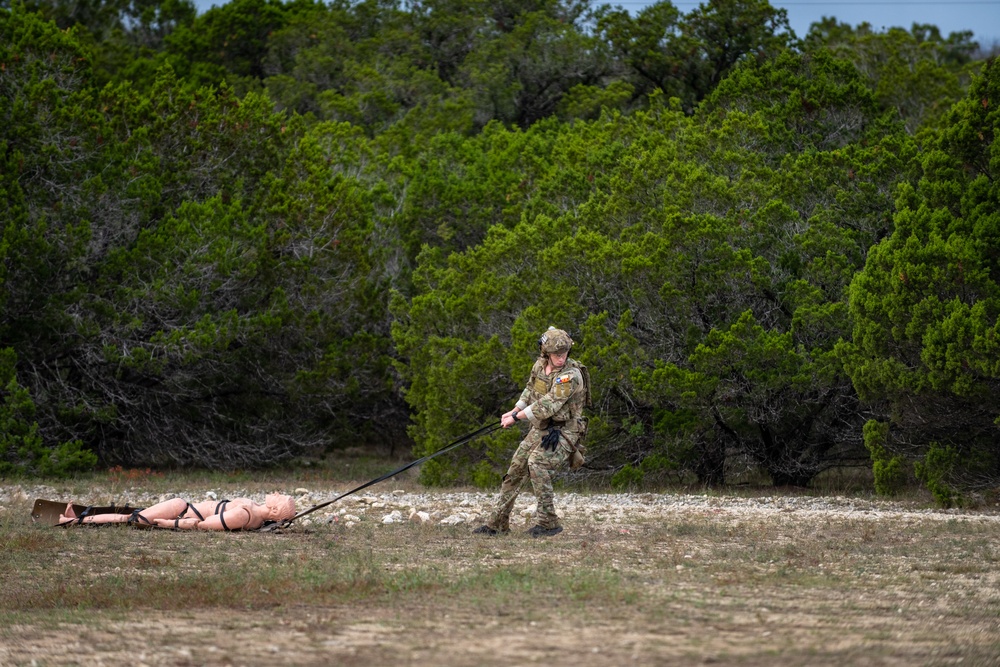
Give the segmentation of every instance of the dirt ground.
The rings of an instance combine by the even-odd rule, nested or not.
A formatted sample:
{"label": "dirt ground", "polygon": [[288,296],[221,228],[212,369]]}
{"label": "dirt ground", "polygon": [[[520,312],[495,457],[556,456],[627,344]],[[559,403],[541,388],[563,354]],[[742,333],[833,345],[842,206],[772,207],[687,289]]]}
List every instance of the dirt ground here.
{"label": "dirt ground", "polygon": [[[6,628],[4,664],[77,665],[514,665],[537,664],[566,665],[849,665],[1000,665],[996,651],[997,627],[985,622],[979,627],[902,618],[877,604],[845,614],[812,613],[816,600],[797,600],[790,594],[789,599],[768,601],[769,607],[750,612],[728,614],[722,609],[707,611],[704,617],[657,625],[635,617],[601,618],[599,609],[584,623],[556,617],[542,622],[519,620],[516,612],[491,618],[458,611],[431,618],[421,607],[374,611],[351,608],[312,609],[300,616],[294,609],[271,612],[197,612],[166,615],[149,611],[129,620],[104,620],[99,626],[36,631],[22,627]],[[821,601],[843,608],[845,601]],[[952,646],[942,648],[942,639]]]}
{"label": "dirt ground", "polygon": [[[341,526],[335,529],[337,549],[357,549],[378,534],[378,567],[400,573],[437,562],[447,583],[473,572],[475,583],[518,567],[586,568],[590,582],[609,574],[607,586],[621,591],[570,590],[564,595],[537,587],[495,595],[475,589],[356,598],[351,604],[316,604],[310,600],[283,599],[271,608],[99,611],[85,624],[51,613],[27,612],[0,628],[0,665],[493,665],[656,665],[825,666],[1000,665],[1000,517],[995,513],[942,514],[887,507],[875,511],[833,507],[822,511],[764,502],[757,507],[721,500],[698,506],[675,504],[632,513],[642,519],[633,522],[574,505],[561,535],[540,542],[518,533],[493,539],[470,535],[468,526],[371,525],[368,539]],[[280,540],[298,558],[312,558],[332,537],[320,529],[292,529],[278,536],[243,535],[239,543],[251,555],[256,539]]]}

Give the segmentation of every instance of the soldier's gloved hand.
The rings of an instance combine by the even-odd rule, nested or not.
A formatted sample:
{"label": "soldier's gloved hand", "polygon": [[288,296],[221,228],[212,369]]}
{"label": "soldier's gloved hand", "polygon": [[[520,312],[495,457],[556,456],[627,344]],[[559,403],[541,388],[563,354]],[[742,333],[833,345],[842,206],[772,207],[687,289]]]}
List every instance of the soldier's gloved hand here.
{"label": "soldier's gloved hand", "polygon": [[542,448],[553,453],[557,449],[561,433],[559,429],[553,429],[541,439]]}

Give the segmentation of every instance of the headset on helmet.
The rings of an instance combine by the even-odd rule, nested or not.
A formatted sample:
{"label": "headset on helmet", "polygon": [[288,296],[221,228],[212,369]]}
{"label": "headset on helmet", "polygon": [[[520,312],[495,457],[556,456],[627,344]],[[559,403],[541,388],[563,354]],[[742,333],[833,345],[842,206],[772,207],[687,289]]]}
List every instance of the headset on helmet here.
{"label": "headset on helmet", "polygon": [[557,354],[568,353],[573,345],[573,340],[566,331],[550,326],[546,332],[540,337],[539,342],[540,351],[544,354]]}

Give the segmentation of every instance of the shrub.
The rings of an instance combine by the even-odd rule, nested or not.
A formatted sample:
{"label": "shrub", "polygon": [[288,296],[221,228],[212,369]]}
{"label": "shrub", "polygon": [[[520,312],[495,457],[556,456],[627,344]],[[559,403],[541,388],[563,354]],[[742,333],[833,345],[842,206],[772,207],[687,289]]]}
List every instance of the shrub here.
{"label": "shrub", "polygon": [[35,405],[27,390],[18,383],[16,375],[16,355],[11,348],[0,350],[0,435],[0,474],[38,474],[51,477],[62,477],[74,472],[93,468],[97,462],[97,454],[84,448],[79,440],[65,442],[50,450],[45,448],[38,424],[34,419]]}
{"label": "shrub", "polygon": [[892,455],[887,448],[889,429],[888,423],[871,420],[864,425],[864,443],[869,452],[873,463],[874,483],[875,489],[878,494],[884,496],[893,496],[900,492],[905,484],[906,478],[905,469],[906,461],[901,455]]}

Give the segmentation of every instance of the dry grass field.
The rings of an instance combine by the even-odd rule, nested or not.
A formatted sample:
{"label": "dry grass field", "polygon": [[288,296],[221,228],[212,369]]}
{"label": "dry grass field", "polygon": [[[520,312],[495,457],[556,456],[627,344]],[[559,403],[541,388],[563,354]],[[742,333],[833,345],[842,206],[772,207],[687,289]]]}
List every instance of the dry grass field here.
{"label": "dry grass field", "polygon": [[[381,523],[395,500],[435,516],[485,511],[493,494],[426,491],[411,484],[399,492],[341,501],[347,507],[277,533],[185,533],[117,527],[60,529],[30,523],[31,492],[0,485],[0,665],[443,665],[804,665],[1000,665],[1000,516],[995,509],[941,513],[913,503],[720,496],[558,494],[566,530],[548,540],[525,537],[528,517],[509,535],[492,538],[471,535],[471,523]],[[56,499],[106,503],[109,490],[67,486],[42,490]],[[333,497],[337,492],[314,481],[309,498]],[[221,494],[257,493],[245,484],[234,490],[215,485]],[[534,504],[529,492],[518,503],[519,514]],[[205,494],[204,484],[191,482],[190,494]],[[345,511],[359,514],[357,523],[344,521]],[[176,482],[156,481],[163,490]]]}

